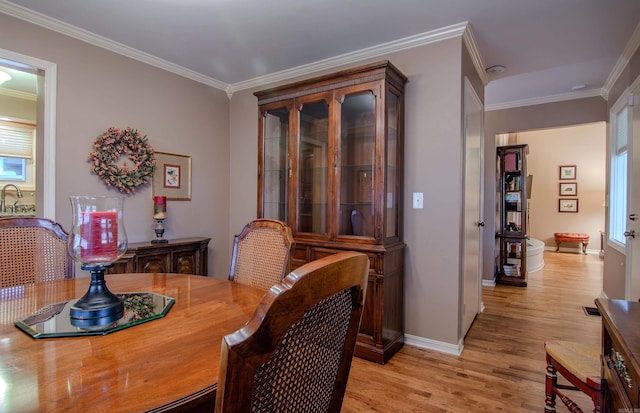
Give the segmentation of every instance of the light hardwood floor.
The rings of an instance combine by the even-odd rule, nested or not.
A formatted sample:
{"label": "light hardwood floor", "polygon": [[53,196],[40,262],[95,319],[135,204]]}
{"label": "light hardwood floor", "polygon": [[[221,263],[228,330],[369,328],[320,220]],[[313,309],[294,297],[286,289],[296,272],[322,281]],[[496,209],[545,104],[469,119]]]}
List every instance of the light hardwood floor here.
{"label": "light hardwood floor", "polygon": [[[585,255],[544,251],[545,267],[540,271],[530,274],[527,288],[505,286],[483,287],[484,311],[478,315],[465,339],[464,349],[460,357],[405,345],[385,366],[354,358],[342,412],[427,412],[431,413],[522,412],[544,412],[545,354],[543,344],[546,339],[582,340],[600,343],[601,317],[585,315],[582,306],[594,307],[594,299],[600,296],[602,285],[602,262],[596,254]],[[584,411],[591,411],[593,406],[588,398],[582,395],[574,399],[579,402]],[[558,399],[557,412],[568,412]]]}

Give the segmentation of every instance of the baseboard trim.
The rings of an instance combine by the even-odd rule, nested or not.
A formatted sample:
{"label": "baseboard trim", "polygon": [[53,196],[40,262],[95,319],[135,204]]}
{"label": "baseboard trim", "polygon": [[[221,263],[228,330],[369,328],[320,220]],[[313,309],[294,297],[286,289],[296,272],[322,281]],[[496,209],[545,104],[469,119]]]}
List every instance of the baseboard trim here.
{"label": "baseboard trim", "polygon": [[461,341],[456,345],[449,343],[442,342],[429,339],[408,334],[405,334],[404,340],[405,344],[414,346],[423,349],[433,350],[444,353],[448,354],[457,355],[461,355],[463,348],[463,341]]}
{"label": "baseboard trim", "polygon": [[483,279],[482,282],[482,286],[487,287],[495,287],[496,285],[495,279]]}

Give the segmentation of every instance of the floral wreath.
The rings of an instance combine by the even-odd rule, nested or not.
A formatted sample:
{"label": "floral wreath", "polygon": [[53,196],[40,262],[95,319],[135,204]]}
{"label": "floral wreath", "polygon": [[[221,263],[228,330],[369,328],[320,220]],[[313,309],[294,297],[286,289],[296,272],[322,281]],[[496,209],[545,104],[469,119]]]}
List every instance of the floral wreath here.
{"label": "floral wreath", "polygon": [[[113,187],[121,193],[132,194],[138,186],[147,183],[152,179],[156,162],[153,148],[148,144],[146,136],[141,136],[138,131],[129,127],[123,130],[111,126],[106,132],[96,138],[93,145],[94,150],[89,153],[88,158],[91,163],[90,170],[103,179],[107,186]],[[122,155],[126,156],[134,163],[132,168],[126,162],[122,167],[116,164]]]}

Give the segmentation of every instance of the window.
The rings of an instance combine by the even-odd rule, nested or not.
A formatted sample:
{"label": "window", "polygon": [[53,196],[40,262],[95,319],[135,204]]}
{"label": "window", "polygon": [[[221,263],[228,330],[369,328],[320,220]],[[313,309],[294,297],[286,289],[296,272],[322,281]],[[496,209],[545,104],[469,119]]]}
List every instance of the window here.
{"label": "window", "polygon": [[25,182],[27,173],[26,172],[26,159],[22,158],[0,157],[0,181],[16,181]]}
{"label": "window", "polygon": [[630,94],[624,93],[612,108],[610,116],[611,122],[611,150],[610,171],[609,216],[609,240],[613,246],[621,252],[625,252],[626,239],[624,235],[626,226],[627,204],[627,183],[628,165],[627,161],[628,149],[627,144],[631,129],[631,109],[627,104]]}
{"label": "window", "polygon": [[22,187],[34,187],[35,168],[34,155],[35,133],[35,126],[23,123],[0,121],[0,184],[4,184],[13,183],[18,184]]}

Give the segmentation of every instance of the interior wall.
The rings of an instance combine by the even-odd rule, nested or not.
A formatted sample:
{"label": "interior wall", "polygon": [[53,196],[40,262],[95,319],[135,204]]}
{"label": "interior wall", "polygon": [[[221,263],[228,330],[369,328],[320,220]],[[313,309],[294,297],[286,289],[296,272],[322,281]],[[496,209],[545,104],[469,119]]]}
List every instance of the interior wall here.
{"label": "interior wall", "polygon": [[[605,195],[606,159],[605,155],[606,143],[606,124],[601,122],[566,127],[531,131],[518,132],[517,137],[519,143],[528,144],[530,152],[527,158],[527,173],[533,176],[531,196],[529,203],[529,235],[544,242],[546,246],[555,248],[554,233],[559,232],[587,233],[590,237],[588,249],[597,253],[600,249],[600,231],[604,231],[605,215],[604,203]],[[578,199],[578,213],[559,212],[558,203],[559,198],[568,199]],[[559,165],[576,165],[576,180],[559,180]],[[575,196],[559,196],[559,183],[577,182],[577,192]],[[561,249],[579,251],[579,245],[562,243]]]}
{"label": "interior wall", "polygon": [[[192,201],[168,201],[165,238],[177,238],[195,236],[212,237],[209,247],[209,273],[225,278],[228,272],[228,225],[225,218],[229,212],[228,192],[229,180],[229,109],[228,98],[224,92],[185,78],[0,13],[0,48],[57,64],[56,153],[56,220],[69,230],[71,224],[70,195],[119,195],[120,193],[107,187],[99,177],[90,173],[87,155],[91,151],[93,140],[111,126],[122,128],[130,126],[147,135],[150,145],[158,151],[192,156]],[[150,184],[137,189],[133,195],[125,195],[125,224],[130,243],[155,239],[154,231],[152,192]]]}
{"label": "interior wall", "polygon": [[9,96],[0,93],[0,117],[5,116],[10,118],[35,122],[36,120],[36,102],[35,98],[32,100]]}

